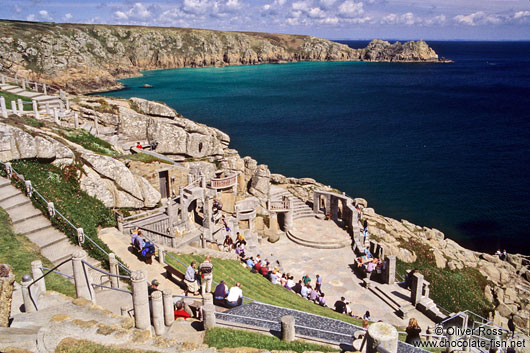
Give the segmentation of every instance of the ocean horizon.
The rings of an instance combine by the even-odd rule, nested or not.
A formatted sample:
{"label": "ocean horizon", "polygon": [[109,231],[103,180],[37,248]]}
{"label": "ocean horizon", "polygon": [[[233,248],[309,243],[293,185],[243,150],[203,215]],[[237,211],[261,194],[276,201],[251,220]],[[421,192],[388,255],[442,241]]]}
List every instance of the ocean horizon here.
{"label": "ocean horizon", "polygon": [[[310,177],[356,197],[362,197],[382,215],[441,230],[448,237],[471,249],[489,252],[504,248],[511,252],[530,254],[530,184],[527,179],[530,174],[530,41],[427,41],[439,55],[455,61],[449,64],[429,63],[307,62],[277,65],[235,66],[144,71],[143,76],[121,80],[125,89],[102,94],[122,98],[138,97],[165,102],[187,118],[219,129],[231,135],[230,147],[238,150],[241,156],[250,155],[260,163],[267,164],[272,172],[297,177]],[[355,48],[365,47],[367,41],[337,41]],[[153,85],[150,89],[140,88],[145,84]]]}

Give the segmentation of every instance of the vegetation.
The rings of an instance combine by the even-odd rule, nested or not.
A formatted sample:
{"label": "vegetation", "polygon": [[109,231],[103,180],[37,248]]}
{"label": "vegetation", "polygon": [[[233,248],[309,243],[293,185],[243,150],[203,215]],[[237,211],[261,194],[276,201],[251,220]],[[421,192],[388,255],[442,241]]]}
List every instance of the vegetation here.
{"label": "vegetation", "polygon": [[82,129],[72,130],[62,131],[62,135],[67,139],[91,151],[101,154],[112,156],[116,156],[120,155],[113,149],[111,144],[90,134],[90,133]]}
{"label": "vegetation", "polygon": [[486,278],[476,269],[467,267],[461,270],[456,270],[452,271],[447,268],[441,269],[436,266],[434,256],[430,248],[426,245],[418,241],[412,240],[410,242],[401,244],[403,247],[415,252],[417,256],[417,260],[413,263],[408,263],[397,260],[397,272],[404,278],[406,270],[417,269],[423,274],[425,279],[430,282],[430,296],[434,302],[447,310],[454,312],[469,310],[486,317],[488,313],[493,310],[492,304],[485,298],[484,289],[488,283]]}
{"label": "vegetation", "polygon": [[[19,282],[24,274],[31,274],[31,262],[35,260],[41,260],[44,267],[52,268],[53,266],[47,259],[40,254],[38,247],[31,242],[25,236],[14,233],[8,214],[4,210],[0,208],[0,263],[9,264],[13,267],[13,271],[16,279]],[[58,274],[52,273],[46,277],[46,283],[47,289],[53,290],[64,294],[73,297],[75,296],[75,289],[73,284]]]}
{"label": "vegetation", "polygon": [[120,348],[112,346],[106,346],[92,342],[84,340],[78,340],[71,338],[64,338],[55,349],[55,353],[154,353],[154,351],[149,351],[137,349]]}
{"label": "vegetation", "polygon": [[[112,252],[97,236],[97,231],[99,227],[115,226],[116,222],[112,213],[102,202],[81,190],[77,179],[80,172],[79,166],[73,165],[60,168],[51,164],[41,163],[35,160],[21,160],[12,163],[13,168],[27,180],[31,180],[32,184],[45,199],[54,203],[55,208],[77,227],[83,228],[85,234],[107,252]],[[54,226],[68,236],[73,243],[78,244],[76,231],[61,218],[56,216],[50,220]],[[93,244],[87,239],[83,244],[89,255],[101,262],[103,266],[108,268],[108,258]],[[47,216],[46,205],[32,197],[32,203]],[[24,189],[22,182],[15,183],[19,188]]]}
{"label": "vegetation", "polygon": [[[0,91],[0,96],[4,97],[5,99],[7,109],[11,109],[11,101],[16,101],[19,99],[23,99],[21,100],[25,102],[29,102],[33,101],[30,98],[24,97],[14,94],[8,92]],[[32,105],[27,104],[23,104],[23,107],[25,111],[30,111],[33,109]],[[18,105],[17,108],[18,110]]]}
{"label": "vegetation", "polygon": [[204,339],[204,343],[211,347],[214,347],[219,349],[228,348],[248,347],[266,350],[291,351],[302,353],[310,351],[329,352],[341,351],[339,349],[328,346],[310,343],[298,340],[291,342],[285,342],[276,337],[270,336],[263,334],[239,330],[224,328],[214,328],[207,331]]}
{"label": "vegetation", "polygon": [[139,153],[128,155],[121,155],[120,158],[130,160],[137,161],[145,163],[159,162],[160,163],[172,164],[172,163],[166,160],[144,153]]}
{"label": "vegetation", "polygon": [[105,99],[101,98],[97,100],[97,103],[99,103],[99,106],[94,107],[94,110],[99,111],[97,112],[103,113],[118,114],[119,110],[118,106],[114,105],[110,105]]}
{"label": "vegetation", "polygon": [[[343,314],[338,313],[329,308],[322,307],[287,290],[279,285],[275,285],[260,275],[251,273],[247,267],[242,267],[240,261],[234,260],[225,260],[214,258],[211,260],[214,265],[214,281],[219,282],[223,279],[229,288],[237,282],[241,283],[244,296],[248,297],[261,302],[302,311],[332,318],[362,326],[362,321]],[[204,260],[204,256],[194,255],[179,255],[171,254],[187,265],[185,266],[168,256],[164,259],[167,262],[183,273],[184,273],[188,264],[194,260],[199,263]],[[328,303],[328,305],[333,305],[333,303]]]}

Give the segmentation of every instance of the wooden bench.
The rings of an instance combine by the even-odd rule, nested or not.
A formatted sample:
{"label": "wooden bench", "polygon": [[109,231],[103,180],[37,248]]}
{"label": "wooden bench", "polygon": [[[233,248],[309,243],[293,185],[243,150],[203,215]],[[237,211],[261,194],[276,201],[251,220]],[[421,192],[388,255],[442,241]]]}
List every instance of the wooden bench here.
{"label": "wooden bench", "polygon": [[175,268],[170,265],[166,265],[164,268],[166,271],[166,278],[172,281],[182,288],[185,289],[187,288],[186,284],[184,283],[184,279],[185,275],[181,272]]}

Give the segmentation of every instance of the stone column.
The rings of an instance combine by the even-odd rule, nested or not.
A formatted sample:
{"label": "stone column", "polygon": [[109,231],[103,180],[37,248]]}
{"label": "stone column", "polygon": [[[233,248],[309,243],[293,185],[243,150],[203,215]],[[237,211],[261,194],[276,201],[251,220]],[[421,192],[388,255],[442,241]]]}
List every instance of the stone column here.
{"label": "stone column", "polygon": [[[34,279],[37,279],[43,276],[42,265],[42,264],[41,260],[35,260],[31,262],[32,275]],[[46,292],[46,287],[44,278],[40,280],[35,284],[40,291],[40,293],[42,293]]]}
{"label": "stone column", "polygon": [[291,208],[289,211],[285,213],[285,218],[284,216],[285,224],[285,230],[286,232],[291,231],[293,227],[294,217],[294,212]]}
{"label": "stone column", "polygon": [[148,293],[148,289],[145,274],[141,271],[134,271],[131,275],[132,288],[133,304],[134,311],[135,327],[139,329],[149,329],[150,325],[150,315]]}
{"label": "stone column", "polygon": [[160,264],[165,265],[165,254],[164,252],[165,250],[163,246],[159,246],[158,254],[158,260]]}
{"label": "stone column", "polygon": [[18,105],[18,110],[20,114],[23,114],[24,109],[22,99],[18,99],[17,101]]}
{"label": "stone column", "polygon": [[69,99],[66,99],[66,110],[69,110],[70,108],[70,106]]}
{"label": "stone column", "polygon": [[49,103],[45,103],[45,110],[47,115],[48,115],[52,114],[50,112],[50,108]]}
{"label": "stone column", "polygon": [[35,82],[34,87],[34,91],[38,92],[38,84],[39,83]]}
{"label": "stone column", "polygon": [[279,230],[279,226],[277,216],[277,212],[271,211],[269,214],[269,229],[270,229],[275,232],[278,232]]}
{"label": "stone column", "polygon": [[74,112],[74,127],[75,129],[79,129],[79,120],[78,113],[76,112]]}
{"label": "stone column", "polygon": [[60,98],[61,100],[65,99],[65,95],[63,90],[61,88],[59,91]]}
{"label": "stone column", "polygon": [[99,129],[98,121],[98,117],[96,116],[94,116],[94,126],[96,136],[98,133],[98,127]]}
{"label": "stone column", "polygon": [[14,287],[15,277],[12,270],[11,266],[7,264],[1,264],[0,267],[0,327],[8,327],[11,311],[12,295]]}
{"label": "stone column", "polygon": [[170,198],[168,198],[167,203],[167,212],[168,216],[169,230],[171,235],[174,236],[174,226],[176,222],[176,219],[175,210],[172,204],[172,202]]}
{"label": "stone column", "polygon": [[36,100],[32,100],[33,110],[35,118],[38,119],[40,118],[39,110],[38,109],[38,105]]}
{"label": "stone column", "polygon": [[157,291],[152,292],[151,296],[152,310],[152,320],[156,335],[159,336],[164,335],[166,327],[165,326],[164,314],[164,310],[162,298],[162,292],[157,290]]}
{"label": "stone column", "polygon": [[16,102],[15,101],[11,101],[11,109],[13,114],[18,115],[20,114],[18,113],[17,110]]}
{"label": "stone column", "polygon": [[54,121],[56,124],[60,124],[58,111],[56,107],[54,107],[53,110]]}
{"label": "stone column", "polygon": [[85,260],[86,262],[87,254],[85,250],[76,250],[72,256],[72,262],[74,279],[76,291],[76,296],[79,298],[83,298],[93,302],[96,305],[96,299],[93,286],[91,277],[88,272],[88,269],[82,261]]}
{"label": "stone column", "polygon": [[[29,312],[33,312],[37,311],[35,306],[37,302],[37,298],[33,296],[34,292],[31,288],[27,287],[33,282],[33,280],[30,275],[27,275],[27,274],[22,277],[21,286],[22,293],[24,305],[24,312],[28,313]],[[30,290],[32,291],[32,295],[33,301],[31,300],[30,295]]]}
{"label": "stone column", "polygon": [[47,95],[47,86],[44,82],[43,87],[43,91],[44,95]]}
{"label": "stone column", "polygon": [[165,324],[166,326],[170,326],[173,324],[174,320],[174,312],[173,301],[172,292],[169,290],[165,290],[162,292],[163,296],[163,300],[164,316]]}
{"label": "stone column", "polygon": [[22,79],[22,89],[25,90],[26,90],[26,80],[24,79]]}
{"label": "stone column", "polygon": [[338,198],[333,196],[331,196],[330,199],[330,215],[331,219],[336,220],[338,219]]}
{"label": "stone column", "polygon": [[450,353],[457,350],[455,346],[453,346],[455,341],[456,341],[456,335],[452,334],[450,335],[448,335],[446,346],[446,353]]}
{"label": "stone column", "polygon": [[316,192],[314,192],[313,201],[313,210],[315,214],[321,213],[320,212],[320,194],[319,194]]}
{"label": "stone column", "polygon": [[215,327],[216,323],[215,310],[215,306],[212,304],[207,304],[203,306],[203,326],[204,330],[207,330],[211,328]]}
{"label": "stone column", "polygon": [[3,118],[8,118],[8,115],[6,105],[5,99],[2,95],[2,97],[0,97],[0,107],[1,113]]}
{"label": "stone column", "polygon": [[411,300],[413,305],[415,306],[420,302],[422,298],[423,286],[423,275],[417,272],[412,275],[411,282]]}
{"label": "stone column", "polygon": [[387,256],[386,260],[385,283],[388,284],[394,284],[395,282],[396,261],[396,256],[392,255],[391,256]]}
{"label": "stone column", "polygon": [[204,213],[203,221],[203,225],[205,233],[205,238],[209,240],[209,241],[213,241],[213,228],[212,213],[213,201],[211,197],[207,196],[205,196],[203,208],[203,215]]}
{"label": "stone column", "polygon": [[293,316],[287,315],[282,317],[281,318],[281,340],[286,342],[290,342],[294,341],[295,337],[295,319]]}
{"label": "stone column", "polygon": [[213,302],[213,297],[212,293],[204,293],[203,298],[203,306],[210,305],[214,305]]}
{"label": "stone column", "polygon": [[[109,263],[110,273],[114,275],[118,275],[119,271],[118,262],[114,253],[109,253],[108,257]],[[110,276],[110,283],[112,288],[119,288],[119,279],[118,277]]]}
{"label": "stone column", "polygon": [[371,324],[368,328],[366,340],[366,353],[377,353],[377,347],[381,346],[391,353],[397,353],[398,341],[398,333],[395,327],[389,324],[382,322]]}

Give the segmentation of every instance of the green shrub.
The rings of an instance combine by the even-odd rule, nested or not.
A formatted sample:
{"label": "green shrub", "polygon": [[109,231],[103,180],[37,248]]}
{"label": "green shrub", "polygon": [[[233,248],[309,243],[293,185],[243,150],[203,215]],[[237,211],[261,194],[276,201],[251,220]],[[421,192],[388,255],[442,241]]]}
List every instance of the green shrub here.
{"label": "green shrub", "polygon": [[90,133],[84,130],[80,129],[78,130],[74,130],[60,131],[63,136],[70,141],[75,143],[91,151],[101,154],[112,156],[118,156],[119,154],[113,148],[111,144],[90,134]]}

